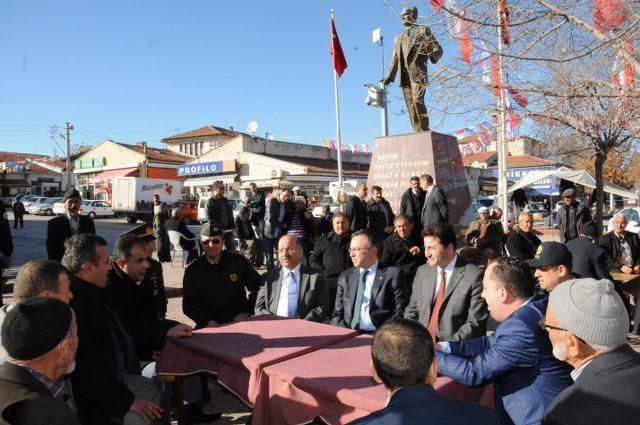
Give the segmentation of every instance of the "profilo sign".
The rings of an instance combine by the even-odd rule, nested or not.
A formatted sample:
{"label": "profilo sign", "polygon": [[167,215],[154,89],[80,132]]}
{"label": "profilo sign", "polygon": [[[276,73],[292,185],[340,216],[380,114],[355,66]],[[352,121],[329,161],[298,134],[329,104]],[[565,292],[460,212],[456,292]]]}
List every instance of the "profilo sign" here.
{"label": "profilo sign", "polygon": [[210,174],[229,172],[235,171],[236,167],[235,160],[223,160],[223,161],[191,163],[179,165],[177,169],[177,176],[186,176]]}

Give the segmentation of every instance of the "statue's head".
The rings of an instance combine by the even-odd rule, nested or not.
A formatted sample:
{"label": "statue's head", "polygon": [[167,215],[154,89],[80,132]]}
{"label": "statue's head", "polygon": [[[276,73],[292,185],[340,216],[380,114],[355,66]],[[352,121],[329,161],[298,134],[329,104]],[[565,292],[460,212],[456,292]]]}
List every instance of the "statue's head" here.
{"label": "statue's head", "polygon": [[402,21],[405,26],[410,26],[415,24],[418,16],[418,11],[417,7],[413,6],[408,6],[410,7],[404,7],[402,11]]}

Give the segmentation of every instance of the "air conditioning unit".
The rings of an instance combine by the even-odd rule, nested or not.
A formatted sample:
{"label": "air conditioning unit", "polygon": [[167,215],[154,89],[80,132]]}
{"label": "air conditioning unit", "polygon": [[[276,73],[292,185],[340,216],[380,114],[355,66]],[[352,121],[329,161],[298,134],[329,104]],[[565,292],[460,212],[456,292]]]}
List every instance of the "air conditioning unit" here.
{"label": "air conditioning unit", "polygon": [[283,176],[283,170],[280,168],[276,168],[271,170],[271,177],[274,178],[282,178]]}

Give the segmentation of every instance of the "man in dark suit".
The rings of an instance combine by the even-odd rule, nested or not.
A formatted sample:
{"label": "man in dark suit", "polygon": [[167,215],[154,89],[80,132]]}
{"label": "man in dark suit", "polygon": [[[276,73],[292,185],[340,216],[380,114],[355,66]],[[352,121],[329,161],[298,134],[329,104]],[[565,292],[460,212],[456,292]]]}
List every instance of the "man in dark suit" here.
{"label": "man in dark suit", "polygon": [[416,320],[426,326],[434,340],[464,340],[486,335],[487,305],[481,297],[482,287],[482,270],[476,266],[468,263],[456,254],[456,238],[453,228],[445,222],[424,231],[424,246],[427,263],[419,267],[413,282],[410,302],[405,312],[405,318]]}
{"label": "man in dark suit", "polygon": [[262,238],[262,234],[264,227],[264,217],[265,213],[266,199],[264,191],[259,191],[255,182],[250,182],[249,187],[250,191],[247,195],[246,203],[251,212],[251,223],[259,230],[257,235],[258,239]]}
{"label": "man in dark suit", "polygon": [[365,200],[368,193],[368,186],[364,183],[358,183],[356,187],[356,194],[349,197],[344,206],[344,212],[349,219],[352,232],[354,232],[368,228],[368,211],[367,204]]}
{"label": "man in dark suit", "polygon": [[372,231],[377,235],[378,241],[381,245],[384,240],[394,231],[394,222],[395,216],[388,201],[382,197],[382,188],[379,186],[372,186],[372,194],[371,199],[367,202],[368,212],[368,229]]}
{"label": "man in dark suit", "polygon": [[226,250],[235,251],[237,250],[235,239],[233,235],[233,230],[235,230],[235,225],[232,208],[230,202],[224,195],[226,190],[223,182],[219,180],[213,183],[213,192],[207,203],[206,212],[207,210],[207,220],[210,224],[217,223],[222,226]]}
{"label": "man in dark suit", "polygon": [[630,274],[640,274],[640,237],[636,234],[625,230],[627,225],[627,218],[621,214],[616,214],[612,220],[614,230],[601,237],[599,242],[601,247],[608,253],[607,266],[610,272],[620,272]]}
{"label": "man in dark suit", "polygon": [[597,245],[598,229],[595,222],[591,221],[582,225],[579,231],[579,237],[566,242],[566,246],[572,255],[572,273],[577,278],[612,279],[606,267],[606,263],[607,255],[605,250]]}
{"label": "man in dark suit", "polygon": [[519,214],[518,224],[513,227],[506,240],[505,248],[507,255],[524,261],[533,259],[537,250],[541,243],[541,240],[533,232],[533,217],[531,213],[524,211]]}
{"label": "man in dark suit", "polygon": [[335,326],[356,329],[362,332],[372,333],[390,318],[402,317],[408,300],[406,279],[403,272],[395,267],[383,268],[379,266],[378,257],[378,249],[374,239],[374,235],[369,231],[363,230],[352,234],[350,245],[350,254],[354,267],[348,269],[341,273],[338,282],[335,306],[332,321]]}
{"label": "man in dark suit", "polygon": [[266,273],[262,278],[263,283],[258,293],[255,309],[255,315],[270,314],[291,318],[298,318],[318,322],[324,321],[330,310],[328,293],[324,280],[319,271],[300,264],[303,253],[299,238],[287,235],[280,238],[278,245],[278,251],[281,268]]}
{"label": "man in dark suit", "polygon": [[421,186],[425,193],[425,199],[423,208],[421,214],[421,220],[424,229],[442,222],[448,223],[449,218],[448,209],[448,203],[446,195],[443,189],[434,184],[434,180],[432,176],[428,174],[420,175]]}
{"label": "man in dark suit", "polygon": [[406,277],[408,290],[410,290],[418,268],[425,263],[423,241],[421,237],[417,237],[413,231],[414,226],[410,217],[404,214],[400,214],[395,217],[395,232],[388,238],[384,241],[382,250],[381,261],[383,267],[398,267],[403,271]]}
{"label": "man in dark suit", "polygon": [[330,314],[335,304],[338,278],[343,271],[353,266],[349,253],[349,248],[351,236],[348,217],[343,213],[334,213],[332,222],[333,230],[317,238],[315,242],[314,247],[309,259],[309,265],[313,268],[320,270],[326,284],[329,295]]}
{"label": "man in dark suit", "polygon": [[282,191],[274,190],[266,202],[266,208],[264,220],[264,230],[262,242],[267,270],[273,270],[274,249],[277,245],[279,237],[282,235],[282,225],[285,214],[284,202],[287,200],[288,192],[284,190]]}
{"label": "man in dark suit", "polygon": [[401,214],[405,214],[411,218],[413,222],[413,231],[416,236],[421,237],[421,233],[423,229],[422,220],[422,212],[425,200],[425,192],[420,186],[420,179],[417,175],[410,178],[410,186],[403,194],[401,198],[399,212]]}
{"label": "man in dark suit", "polygon": [[477,386],[492,382],[494,386],[494,397],[497,412],[502,424],[538,424],[546,408],[559,393],[571,384],[570,369],[566,363],[560,361],[553,356],[552,349],[546,334],[539,325],[540,319],[544,317],[547,301],[546,295],[535,295],[535,279],[529,266],[520,260],[502,256],[488,265],[484,278],[482,294],[494,319],[501,323],[492,335],[465,341],[439,342],[436,353],[440,373],[469,386]]}
{"label": "man in dark suit", "polygon": [[78,346],[77,326],[74,313],[66,303],[58,299],[46,297],[37,297],[18,303],[7,315],[2,325],[2,341],[9,357],[0,366],[0,415],[2,423],[11,424],[55,425],[80,424],[80,419],[64,404],[68,397],[60,381],[63,376],[73,370]]}
{"label": "man in dark suit", "polygon": [[640,393],[640,354],[634,351],[626,342],[629,322],[625,307],[609,280],[578,279],[561,284],[551,293],[543,325],[548,332],[555,356],[573,367],[571,374],[574,383],[559,394],[548,407],[542,419],[542,425],[580,425],[603,424],[630,425],[638,423],[640,416],[640,405],[637,398]]}
{"label": "man in dark suit", "polygon": [[64,205],[66,211],[64,215],[55,217],[49,220],[47,230],[47,238],[46,243],[49,260],[61,261],[65,251],[64,242],[72,236],[78,234],[95,234],[95,227],[93,219],[91,217],[79,214],[81,200],[81,196],[77,190],[72,188],[66,191],[63,199]]}
{"label": "man in dark suit", "polygon": [[499,419],[493,411],[477,403],[467,402],[440,396],[433,387],[437,377],[438,365],[434,358],[434,351],[431,337],[423,326],[415,321],[403,319],[395,319],[384,324],[375,334],[371,349],[371,367],[373,376],[377,383],[384,383],[389,399],[387,405],[382,409],[350,423],[356,425],[374,424],[395,425],[421,425],[426,423],[456,425],[499,425]]}
{"label": "man in dark suit", "polygon": [[188,228],[184,221],[179,217],[181,209],[179,208],[174,208],[171,212],[171,217],[165,222],[164,227],[166,232],[173,231],[178,233],[181,235],[179,244],[181,248],[188,253],[187,263],[189,263],[197,257],[196,240],[186,240],[189,239],[195,239],[195,235]]}

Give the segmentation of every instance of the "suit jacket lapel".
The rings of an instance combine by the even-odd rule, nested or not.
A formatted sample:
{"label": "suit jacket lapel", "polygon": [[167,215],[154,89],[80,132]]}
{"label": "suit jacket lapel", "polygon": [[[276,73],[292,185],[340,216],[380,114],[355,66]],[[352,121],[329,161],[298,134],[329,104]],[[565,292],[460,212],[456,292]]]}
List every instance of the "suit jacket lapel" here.
{"label": "suit jacket lapel", "polygon": [[359,281],[359,269],[354,266],[349,278],[347,280],[347,286],[346,290],[348,295],[347,298],[351,301],[351,305],[350,309],[351,313],[351,317],[353,317],[353,313],[355,306],[355,301],[357,294],[357,289]]}
{"label": "suit jacket lapel", "polygon": [[378,293],[381,289],[382,284],[384,280],[384,275],[385,275],[384,271],[377,267],[374,280],[372,285],[371,296],[371,300],[375,299],[376,298]]}
{"label": "suit jacket lapel", "polygon": [[463,277],[463,271],[464,269],[461,263],[461,258],[457,257],[453,272],[452,272],[449,283],[447,282],[444,298],[445,301],[451,294],[462,279]]}
{"label": "suit jacket lapel", "polygon": [[300,281],[298,285],[298,312],[300,312],[300,307],[304,299],[303,295],[308,291],[308,286],[310,282],[310,277],[308,273],[301,267],[300,272]]}
{"label": "suit jacket lapel", "polygon": [[272,298],[271,302],[273,306],[273,310],[274,314],[278,311],[278,307],[282,285],[283,271],[280,267],[277,279],[274,280],[272,290],[272,295],[271,293]]}

